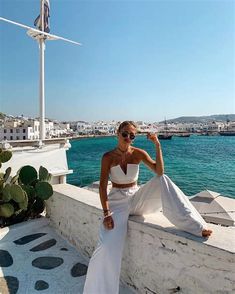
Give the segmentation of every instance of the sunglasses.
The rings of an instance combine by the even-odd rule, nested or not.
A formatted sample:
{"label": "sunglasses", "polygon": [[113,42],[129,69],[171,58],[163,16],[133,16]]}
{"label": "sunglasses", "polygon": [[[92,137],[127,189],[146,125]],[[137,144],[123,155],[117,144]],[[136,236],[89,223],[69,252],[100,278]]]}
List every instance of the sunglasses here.
{"label": "sunglasses", "polygon": [[126,131],[123,131],[121,134],[123,138],[125,138],[129,137],[131,139],[129,140],[134,140],[136,136],[135,135],[134,133],[130,133]]}

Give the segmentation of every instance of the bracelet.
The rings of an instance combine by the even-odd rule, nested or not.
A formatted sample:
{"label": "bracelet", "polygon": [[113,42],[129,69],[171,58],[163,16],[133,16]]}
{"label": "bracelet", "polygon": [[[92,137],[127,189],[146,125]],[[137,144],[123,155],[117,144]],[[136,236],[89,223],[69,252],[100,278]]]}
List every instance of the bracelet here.
{"label": "bracelet", "polygon": [[103,219],[104,219],[111,216],[113,213],[114,212],[110,212],[109,214],[103,217]]}
{"label": "bracelet", "polygon": [[104,216],[107,212],[108,213],[111,211],[109,209],[103,209]]}

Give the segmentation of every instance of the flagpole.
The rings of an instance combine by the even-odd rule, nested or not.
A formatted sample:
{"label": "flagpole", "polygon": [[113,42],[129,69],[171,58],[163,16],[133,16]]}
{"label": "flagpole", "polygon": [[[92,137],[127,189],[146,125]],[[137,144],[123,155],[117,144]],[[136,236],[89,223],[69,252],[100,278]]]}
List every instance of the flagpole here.
{"label": "flagpole", "polygon": [[40,71],[39,76],[40,74],[39,85],[39,96],[40,114],[40,143],[44,143],[41,141],[45,140],[45,84],[44,65],[44,60],[45,46],[45,42],[43,38],[40,38],[39,42],[39,46],[40,64]]}
{"label": "flagpole", "polygon": [[[44,66],[45,60],[45,40],[61,40],[77,45],[82,45],[81,43],[56,35],[50,33],[49,24],[48,20],[50,7],[49,0],[40,0],[40,14],[33,23],[38,28],[36,29],[29,26],[7,19],[0,16],[0,21],[3,21],[23,28],[28,29],[27,34],[34,39],[39,43],[39,102],[39,106],[40,128],[38,146],[41,147],[44,145],[43,142],[45,139],[45,72]],[[47,6],[46,17],[44,19],[45,12],[45,2]],[[45,24],[46,26],[47,32],[45,32]]]}
{"label": "flagpole", "polygon": [[[42,146],[43,144],[43,140],[45,140],[45,73],[44,65],[45,63],[45,37],[42,35],[39,40],[39,53],[40,57],[39,58],[40,63],[39,82],[39,95],[40,115],[40,135],[39,140],[40,138],[39,145]],[[43,32],[44,30],[44,0],[41,0],[41,15],[40,13],[41,21],[41,28]]]}

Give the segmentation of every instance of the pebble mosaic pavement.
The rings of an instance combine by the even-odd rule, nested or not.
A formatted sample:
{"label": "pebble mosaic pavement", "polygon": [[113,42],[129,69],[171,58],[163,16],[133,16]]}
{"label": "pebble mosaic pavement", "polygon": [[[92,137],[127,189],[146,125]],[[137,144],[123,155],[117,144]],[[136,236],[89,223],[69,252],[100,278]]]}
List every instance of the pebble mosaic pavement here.
{"label": "pebble mosaic pavement", "polygon": [[[64,239],[56,233],[54,229],[49,226],[47,220],[43,218],[12,226],[8,232],[4,229],[0,229],[0,294],[34,294],[38,293],[53,294],[82,294],[87,270],[88,261],[71,245]],[[120,285],[120,294],[129,294],[134,293],[127,287]]]}

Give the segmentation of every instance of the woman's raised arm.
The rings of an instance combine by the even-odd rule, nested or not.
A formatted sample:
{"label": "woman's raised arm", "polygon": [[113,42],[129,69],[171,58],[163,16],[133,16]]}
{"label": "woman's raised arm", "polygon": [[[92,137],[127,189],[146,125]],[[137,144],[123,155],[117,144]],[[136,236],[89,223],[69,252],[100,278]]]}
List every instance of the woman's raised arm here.
{"label": "woman's raised arm", "polygon": [[156,161],[153,160],[146,151],[142,150],[142,160],[146,165],[160,176],[162,176],[164,172],[164,163],[161,148],[161,146],[156,134],[152,134],[148,133],[147,136],[147,138],[153,142],[156,148]]}

